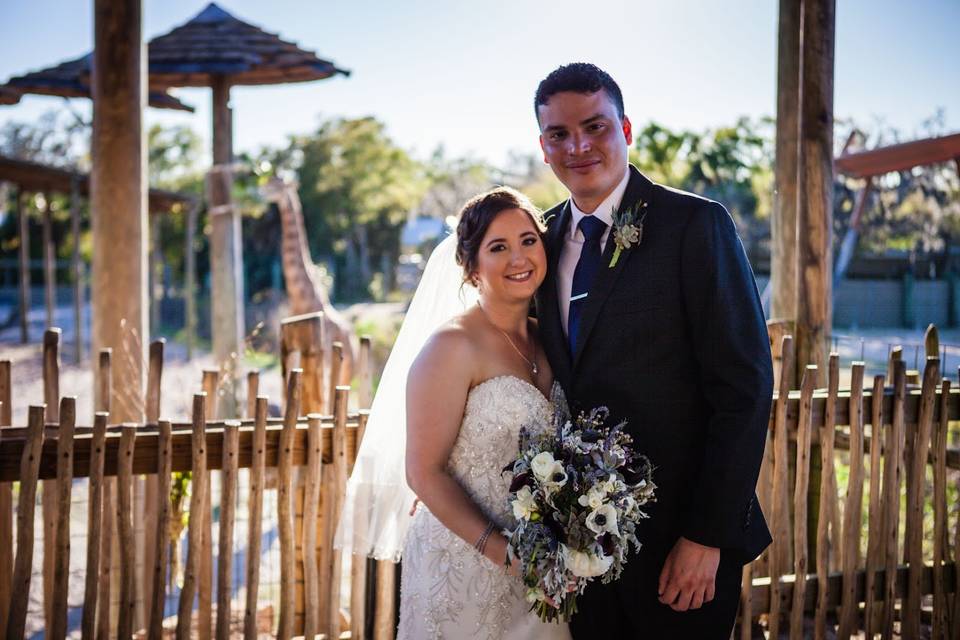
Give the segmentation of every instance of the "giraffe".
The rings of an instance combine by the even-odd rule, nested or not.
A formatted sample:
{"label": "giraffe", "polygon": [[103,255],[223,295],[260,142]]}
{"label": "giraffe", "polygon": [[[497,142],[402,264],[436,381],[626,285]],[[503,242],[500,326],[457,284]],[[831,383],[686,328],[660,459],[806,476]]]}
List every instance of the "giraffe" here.
{"label": "giraffe", "polygon": [[340,384],[350,384],[356,358],[356,339],[350,323],[332,305],[328,295],[315,273],[316,268],[311,259],[307,243],[301,203],[297,191],[297,184],[273,177],[260,189],[265,200],[278,204],[282,230],[281,256],[283,273],[292,315],[298,315],[320,311],[324,312],[324,329],[329,341],[340,341],[343,345],[343,362],[341,368]]}

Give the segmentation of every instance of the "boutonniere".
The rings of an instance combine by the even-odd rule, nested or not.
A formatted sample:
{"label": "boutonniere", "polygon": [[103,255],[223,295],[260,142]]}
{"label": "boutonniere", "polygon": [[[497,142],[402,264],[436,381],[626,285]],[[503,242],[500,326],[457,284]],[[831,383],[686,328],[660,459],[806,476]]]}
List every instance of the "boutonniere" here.
{"label": "boutonniere", "polygon": [[613,229],[615,248],[611,261],[607,268],[613,268],[617,263],[622,252],[640,244],[643,236],[643,225],[647,212],[647,202],[640,200],[631,207],[619,212],[613,211]]}

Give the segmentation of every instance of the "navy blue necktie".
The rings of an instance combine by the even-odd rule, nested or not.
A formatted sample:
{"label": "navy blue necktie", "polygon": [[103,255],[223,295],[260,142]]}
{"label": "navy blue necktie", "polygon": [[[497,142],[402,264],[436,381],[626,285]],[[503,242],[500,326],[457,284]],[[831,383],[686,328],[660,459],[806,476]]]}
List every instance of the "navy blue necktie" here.
{"label": "navy blue necktie", "polygon": [[568,316],[568,334],[570,351],[571,355],[575,354],[580,319],[587,302],[589,292],[599,268],[602,253],[601,240],[604,232],[607,228],[606,224],[592,215],[587,215],[580,220],[578,227],[585,237],[579,260],[574,271]]}

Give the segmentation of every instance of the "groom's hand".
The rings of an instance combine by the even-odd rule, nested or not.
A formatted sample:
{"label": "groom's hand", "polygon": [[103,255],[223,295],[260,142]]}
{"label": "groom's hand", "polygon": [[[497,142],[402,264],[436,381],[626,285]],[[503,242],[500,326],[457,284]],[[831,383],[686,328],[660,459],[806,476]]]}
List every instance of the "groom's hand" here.
{"label": "groom's hand", "polygon": [[658,591],[660,602],[671,607],[674,611],[683,611],[700,608],[703,604],[712,600],[714,596],[716,574],[720,559],[720,549],[701,545],[681,536],[668,555],[660,575]]}

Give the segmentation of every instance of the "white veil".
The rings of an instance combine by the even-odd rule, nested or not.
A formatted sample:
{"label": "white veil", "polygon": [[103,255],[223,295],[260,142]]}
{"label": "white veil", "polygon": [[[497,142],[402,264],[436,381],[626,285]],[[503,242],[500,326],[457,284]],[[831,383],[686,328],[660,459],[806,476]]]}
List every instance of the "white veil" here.
{"label": "white veil", "polygon": [[405,399],[408,370],[426,341],[439,326],[463,311],[477,300],[477,292],[472,286],[463,286],[462,270],[455,261],[456,237],[454,233],[443,240],[431,254],[382,374],[353,471],[348,481],[345,498],[334,542],[336,548],[382,560],[399,561],[411,519],[410,511],[416,496],[407,485],[405,476],[406,414]]}

